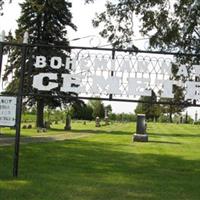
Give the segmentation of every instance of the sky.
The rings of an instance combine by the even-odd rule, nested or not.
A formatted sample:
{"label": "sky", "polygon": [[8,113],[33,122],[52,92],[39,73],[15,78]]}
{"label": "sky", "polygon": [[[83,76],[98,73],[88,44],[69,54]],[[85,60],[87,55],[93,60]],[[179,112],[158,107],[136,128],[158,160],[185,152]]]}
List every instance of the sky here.
{"label": "sky", "polygon": [[[89,46],[97,44],[101,46],[108,44],[106,40],[100,38],[98,34],[99,30],[92,27],[92,22],[91,22],[95,15],[95,13],[98,13],[104,10],[104,7],[106,0],[97,1],[93,4],[85,4],[83,0],[77,0],[72,2],[72,9],[71,9],[73,17],[73,23],[77,25],[78,29],[77,31],[73,31],[72,29],[68,29],[68,38],[72,46]],[[17,27],[17,20],[20,14],[20,8],[19,3],[23,2],[23,0],[15,0],[10,4],[6,3],[4,6],[4,15],[0,19],[0,31],[5,30],[7,34],[10,31],[14,32]],[[113,109],[113,112],[118,113],[123,113],[121,112],[129,113],[133,113],[137,103],[114,102],[107,101],[103,103],[106,105],[111,104]],[[200,112],[199,108],[191,108],[187,111],[194,119],[194,113],[197,111],[200,117]],[[137,40],[134,44],[139,47],[144,49],[146,41]],[[135,38],[142,38],[137,31],[137,27],[135,29],[136,34]],[[77,38],[83,38],[78,40],[73,40]],[[134,24],[137,26],[137,22]]]}

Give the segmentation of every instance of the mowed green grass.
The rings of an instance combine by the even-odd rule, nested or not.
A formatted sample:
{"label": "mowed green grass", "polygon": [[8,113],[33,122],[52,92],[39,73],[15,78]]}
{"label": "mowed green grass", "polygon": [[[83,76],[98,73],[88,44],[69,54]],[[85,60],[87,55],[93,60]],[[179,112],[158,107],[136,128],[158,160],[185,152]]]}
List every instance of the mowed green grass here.
{"label": "mowed green grass", "polygon": [[19,178],[16,179],[12,178],[12,169],[13,147],[0,147],[0,199],[3,200],[92,200],[143,200],[200,200],[200,126],[190,125],[164,124],[148,123],[149,143],[132,143],[132,135],[135,130],[135,123],[126,123],[124,124],[116,123],[109,126],[103,126],[99,128],[94,128],[94,122],[84,125],[81,123],[73,123],[73,133],[91,133],[91,135],[80,139],[38,144],[25,144],[21,145],[20,154],[20,165]]}

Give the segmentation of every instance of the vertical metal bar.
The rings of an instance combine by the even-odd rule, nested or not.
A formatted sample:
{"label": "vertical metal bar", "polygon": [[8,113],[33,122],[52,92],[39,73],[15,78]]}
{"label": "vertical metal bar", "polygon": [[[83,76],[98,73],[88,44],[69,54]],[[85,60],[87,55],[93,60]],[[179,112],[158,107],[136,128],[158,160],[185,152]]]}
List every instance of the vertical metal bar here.
{"label": "vertical metal bar", "polygon": [[1,80],[1,74],[2,68],[3,54],[3,50],[4,46],[0,41],[0,82]]}
{"label": "vertical metal bar", "polygon": [[[115,52],[116,52],[114,47],[112,50],[112,59],[115,59]],[[109,96],[109,100],[112,100],[113,96],[111,93]],[[111,77],[114,76],[114,71],[111,71]]]}
{"label": "vertical metal bar", "polygon": [[[0,42],[0,83],[2,81],[3,84],[2,78],[1,80],[1,77],[2,66],[3,56],[3,52],[4,44],[3,46],[2,42]],[[3,85],[2,88],[0,89],[3,89]],[[1,134],[1,130],[0,132]]]}
{"label": "vertical metal bar", "polygon": [[18,173],[19,157],[20,139],[21,123],[22,104],[23,96],[23,89],[24,77],[26,61],[27,47],[28,46],[24,45],[22,47],[22,57],[21,66],[20,77],[19,88],[17,98],[17,104],[16,121],[16,128],[15,145],[14,155],[13,166],[13,176],[16,177],[18,176]]}

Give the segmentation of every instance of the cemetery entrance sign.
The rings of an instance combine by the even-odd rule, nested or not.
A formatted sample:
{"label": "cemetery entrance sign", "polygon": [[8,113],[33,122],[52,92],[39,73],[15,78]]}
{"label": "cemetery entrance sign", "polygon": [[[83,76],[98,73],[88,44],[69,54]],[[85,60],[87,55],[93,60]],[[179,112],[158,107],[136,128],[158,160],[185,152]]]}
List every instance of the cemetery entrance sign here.
{"label": "cemetery entrance sign", "polygon": [[[5,89],[3,92],[12,97],[16,96],[17,100],[13,100],[13,112],[9,112],[0,110],[0,119],[7,119],[6,114],[10,114],[9,119],[13,119],[7,124],[15,126],[16,130],[13,176],[18,176],[19,143],[20,139],[21,121],[21,115],[23,98],[35,97],[44,98],[63,98],[76,100],[79,99],[97,99],[113,101],[136,102],[181,105],[185,107],[190,106],[200,106],[200,69],[199,54],[185,54],[168,52],[136,51],[132,49],[118,49],[102,48],[80,47],[67,47],[63,45],[36,44],[0,42],[0,74],[2,70],[2,61],[5,50],[16,51],[18,56],[21,58],[21,62],[17,62],[9,69],[19,76],[17,80],[15,75],[15,87],[19,90],[9,91]],[[177,89],[181,91],[179,101],[174,99]],[[141,97],[150,96],[151,97],[149,102],[144,101]],[[16,120],[12,114],[15,112],[14,107],[15,101],[17,105],[16,112]],[[12,82],[12,76],[6,79]],[[1,103],[0,107],[8,108]],[[5,80],[1,80],[3,86]]]}
{"label": "cemetery entrance sign", "polygon": [[[102,96],[112,95],[116,97],[123,97],[135,99],[141,96],[152,96],[152,91],[160,98],[167,98],[174,99],[174,92],[173,87],[175,86],[183,88],[185,93],[184,98],[185,101],[199,101],[200,95],[200,82],[195,81],[200,75],[200,65],[192,64],[188,67],[187,65],[178,65],[178,68],[175,74],[172,73],[173,67],[173,60],[169,58],[166,59],[158,57],[153,58],[140,56],[126,55],[124,57],[118,56],[112,59],[111,56],[105,55],[87,54],[87,57],[83,57],[77,58],[77,56],[70,55],[70,57],[66,57],[64,60],[60,57],[54,56],[48,59],[44,56],[36,56],[34,66],[37,70],[37,74],[33,76],[33,80],[32,87],[40,91],[48,91],[57,89],[62,92],[70,92],[75,93],[78,95],[83,95],[91,97],[94,96]],[[63,67],[68,73],[59,73]],[[47,72],[42,72],[45,68]]]}

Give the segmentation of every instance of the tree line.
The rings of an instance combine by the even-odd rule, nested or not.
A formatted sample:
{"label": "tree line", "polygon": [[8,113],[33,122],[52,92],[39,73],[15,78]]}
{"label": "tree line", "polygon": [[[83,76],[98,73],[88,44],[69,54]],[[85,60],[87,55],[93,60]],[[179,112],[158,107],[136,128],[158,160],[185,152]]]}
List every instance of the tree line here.
{"label": "tree line", "polygon": [[[58,109],[56,109],[46,106],[44,110],[44,121],[50,123],[54,122],[55,123],[62,121],[64,124],[66,120],[66,116],[70,116],[71,119],[76,120],[94,121],[98,116],[101,120],[105,120],[105,115],[108,116],[109,121],[118,122],[137,122],[137,114],[145,114],[147,122],[173,123],[194,123],[193,119],[187,114],[175,113],[171,116],[168,110],[163,110],[166,108],[161,105],[157,104],[143,103],[138,103],[136,107],[132,112],[128,113],[114,113],[111,105],[105,106],[101,100],[91,100],[86,103],[81,102],[81,104],[77,103]],[[37,111],[35,106],[28,109],[24,107],[23,114],[23,122],[34,122],[36,118]]]}

